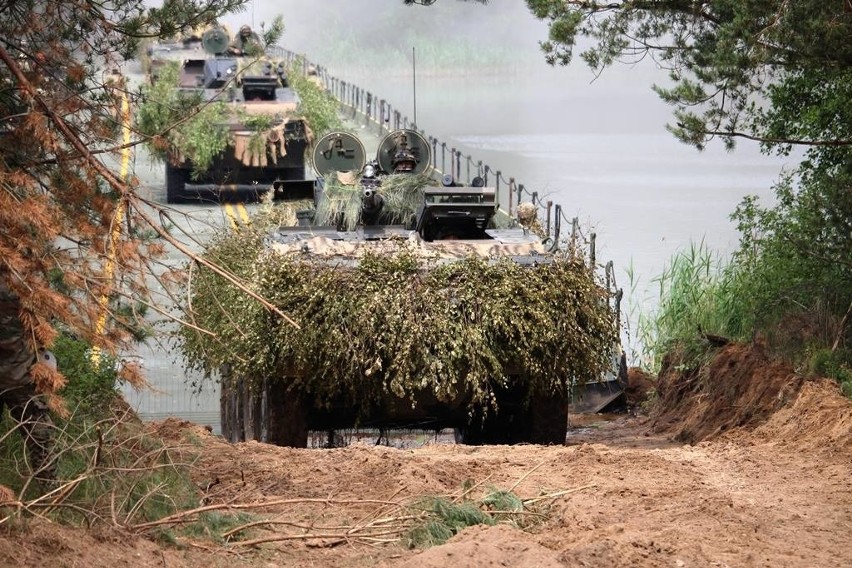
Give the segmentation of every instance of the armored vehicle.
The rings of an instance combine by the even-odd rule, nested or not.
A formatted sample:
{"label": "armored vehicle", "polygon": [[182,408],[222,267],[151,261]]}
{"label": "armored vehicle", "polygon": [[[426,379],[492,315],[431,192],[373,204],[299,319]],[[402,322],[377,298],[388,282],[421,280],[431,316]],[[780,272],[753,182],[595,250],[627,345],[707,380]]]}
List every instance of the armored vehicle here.
{"label": "armored vehicle", "polygon": [[179,88],[187,94],[197,94],[208,103],[224,103],[222,128],[226,131],[227,145],[203,172],[177,147],[170,152],[165,169],[167,201],[173,203],[201,199],[223,200],[253,198],[268,191],[290,198],[312,197],[313,180],[305,180],[305,151],[309,144],[310,132],[304,121],[295,116],[299,97],[289,86],[285,64],[266,55],[259,56],[235,54],[227,30],[221,26],[206,30],[200,40],[201,49],[190,46],[178,51],[180,55]]}
{"label": "armored vehicle", "polygon": [[309,431],[331,432],[351,428],[455,429],[457,440],[466,444],[521,443],[563,444],[566,437],[568,405],[577,385],[612,379],[616,326],[609,293],[573,250],[563,251],[522,227],[495,227],[496,191],[477,178],[467,187],[444,175],[439,185],[430,176],[431,146],[416,130],[391,132],[380,144],[375,160],[367,163],[363,144],[353,135],[340,132],[324,136],[313,148],[313,162],[318,177],[315,209],[300,212],[298,226],[276,227],[253,252],[246,244],[224,246],[236,250],[239,264],[250,268],[256,288],[280,310],[276,316],[245,304],[222,317],[221,307],[230,303],[230,293],[211,275],[199,277],[191,291],[197,324],[214,327],[231,350],[219,356],[192,330],[182,348],[192,364],[221,376],[221,419],[223,435],[231,441],[254,439],[286,446],[306,447]]}
{"label": "armored vehicle", "polygon": [[143,72],[147,75],[149,81],[156,80],[162,68],[170,62],[175,62],[179,64],[188,59],[204,59],[207,55],[202,46],[202,33],[193,31],[184,36],[156,42],[148,45],[141,63]]}

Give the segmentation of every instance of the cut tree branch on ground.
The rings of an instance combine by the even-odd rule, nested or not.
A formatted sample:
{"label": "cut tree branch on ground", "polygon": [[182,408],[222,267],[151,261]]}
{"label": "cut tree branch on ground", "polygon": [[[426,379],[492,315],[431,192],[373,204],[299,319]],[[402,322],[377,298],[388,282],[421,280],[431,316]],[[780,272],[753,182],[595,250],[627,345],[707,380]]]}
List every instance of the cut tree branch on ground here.
{"label": "cut tree branch on ground", "polygon": [[[288,512],[281,512],[274,518],[256,520],[231,528],[220,535],[226,541],[229,548],[247,548],[275,542],[296,541],[325,541],[315,546],[328,547],[346,543],[360,542],[373,545],[399,542],[402,537],[438,513],[432,508],[423,509],[418,512],[411,513],[425,497],[413,496],[404,500],[396,501],[347,499],[299,498],[250,503],[235,503],[211,505],[177,513],[155,521],[138,524],[128,527],[135,531],[145,531],[159,527],[196,522],[201,515],[210,511],[245,510],[258,510],[287,505],[381,505],[377,511],[387,511],[390,506],[389,514],[378,518],[376,512],[352,525],[338,524],[323,526],[298,521]],[[548,517],[546,513],[528,510],[489,510],[484,512],[497,523],[511,522],[515,518],[532,518],[540,520]],[[595,483],[520,500],[525,507],[548,500],[554,500],[569,494],[597,487]],[[299,532],[279,532],[245,540],[231,540],[236,535],[252,529],[263,528],[274,532],[276,527],[292,527]],[[473,489],[469,488],[458,494],[441,498],[449,502],[457,502]],[[521,478],[516,485],[545,463],[541,462]]]}

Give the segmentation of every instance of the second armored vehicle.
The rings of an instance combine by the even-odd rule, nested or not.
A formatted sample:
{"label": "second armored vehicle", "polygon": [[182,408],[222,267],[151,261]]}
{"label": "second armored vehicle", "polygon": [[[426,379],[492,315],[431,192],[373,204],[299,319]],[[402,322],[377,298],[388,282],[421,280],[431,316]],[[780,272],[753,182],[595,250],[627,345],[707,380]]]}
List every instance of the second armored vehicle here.
{"label": "second armored vehicle", "polygon": [[[205,31],[200,41],[204,50],[187,50],[179,52],[185,57],[179,61],[177,88],[187,96],[200,95],[201,105],[215,105],[220,114],[218,123],[212,126],[220,131],[223,146],[210,162],[202,167],[191,159],[191,149],[209,142],[188,137],[169,151],[165,172],[167,201],[171,203],[202,199],[224,200],[257,196],[268,191],[274,191],[293,199],[312,196],[313,180],[305,180],[305,154],[311,135],[308,125],[296,115],[299,98],[289,83],[285,64],[266,55],[248,55],[242,50],[235,50],[226,30],[219,26]],[[153,69],[162,69],[162,65],[153,65]]]}

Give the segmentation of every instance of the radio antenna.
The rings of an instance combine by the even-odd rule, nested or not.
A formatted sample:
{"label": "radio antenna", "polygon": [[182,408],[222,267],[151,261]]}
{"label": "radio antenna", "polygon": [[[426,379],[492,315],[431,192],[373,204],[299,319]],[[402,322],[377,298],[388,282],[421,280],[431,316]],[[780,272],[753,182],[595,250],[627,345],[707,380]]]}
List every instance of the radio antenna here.
{"label": "radio antenna", "polygon": [[417,110],[416,87],[416,58],[415,47],[412,47],[412,59],[413,81],[413,118],[415,127],[417,123]]}

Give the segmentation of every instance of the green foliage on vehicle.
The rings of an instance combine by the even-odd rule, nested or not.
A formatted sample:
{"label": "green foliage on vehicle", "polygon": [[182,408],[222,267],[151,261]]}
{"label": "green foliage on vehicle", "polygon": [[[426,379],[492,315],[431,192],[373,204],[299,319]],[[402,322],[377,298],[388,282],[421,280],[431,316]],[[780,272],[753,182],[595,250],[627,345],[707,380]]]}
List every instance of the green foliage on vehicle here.
{"label": "green foliage on vehicle", "polygon": [[176,163],[188,161],[196,173],[209,169],[228,147],[234,143],[231,125],[238,124],[242,129],[253,132],[247,144],[253,156],[266,153],[267,133],[282,120],[303,119],[314,136],[320,136],[332,130],[341,128],[342,122],[338,114],[339,104],[322,86],[305,74],[302,66],[291,64],[287,73],[288,81],[299,97],[299,102],[296,108],[285,113],[276,110],[273,114],[247,113],[242,106],[226,103],[227,91],[240,88],[235,84],[223,88],[221,99],[205,100],[202,90],[179,89],[179,66],[177,62],[167,62],[158,68],[157,79],[141,88],[141,98],[136,117],[136,127],[147,137],[146,145],[154,158],[163,161],[170,160]]}
{"label": "green foliage on vehicle", "polygon": [[446,402],[461,397],[482,408],[493,404],[493,390],[514,380],[527,381],[533,394],[568,390],[576,382],[596,381],[609,367],[611,350],[617,339],[614,314],[607,304],[606,292],[580,257],[568,255],[534,266],[523,266],[512,261],[470,257],[447,263],[414,250],[407,242],[386,242],[381,251],[367,252],[356,264],[266,250],[264,229],[256,219],[254,229],[225,234],[207,250],[207,256],[234,272],[254,290],[299,324],[299,330],[207,269],[196,270],[191,281],[191,322],[216,334],[212,337],[189,327],[180,330],[180,345],[189,365],[213,377],[224,364],[235,377],[284,379],[321,402],[341,396],[362,411],[391,394],[413,401],[415,392],[425,391]]}
{"label": "green foliage on vehicle", "polygon": [[149,137],[147,145],[154,157],[163,161],[178,157],[189,160],[198,171],[206,170],[229,144],[229,133],[227,121],[230,114],[226,104],[221,101],[204,101],[201,92],[178,89],[179,66],[177,62],[168,62],[159,69],[157,80],[142,87],[142,101],[138,108],[135,122],[139,131]]}
{"label": "green foliage on vehicle", "polygon": [[303,117],[311,129],[316,139],[332,131],[342,129],[343,124],[339,114],[340,103],[312,76],[307,74],[304,66],[299,60],[288,66],[287,77],[291,86],[299,96],[300,100],[297,111],[297,115]]}
{"label": "green foliage on vehicle", "polygon": [[[314,216],[314,223],[318,225],[334,226],[339,224],[347,230],[353,230],[361,219],[363,190],[360,184],[347,185],[340,182],[335,171],[325,177],[324,188]],[[391,174],[383,177],[380,193],[384,201],[383,214],[387,223],[407,225],[423,202],[423,188],[434,183],[429,176],[405,174]]]}

